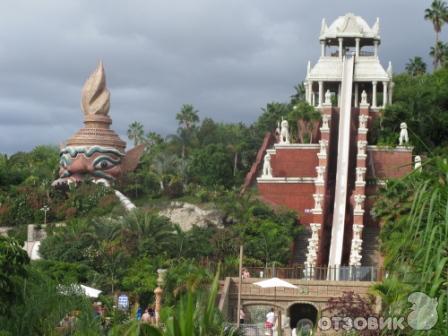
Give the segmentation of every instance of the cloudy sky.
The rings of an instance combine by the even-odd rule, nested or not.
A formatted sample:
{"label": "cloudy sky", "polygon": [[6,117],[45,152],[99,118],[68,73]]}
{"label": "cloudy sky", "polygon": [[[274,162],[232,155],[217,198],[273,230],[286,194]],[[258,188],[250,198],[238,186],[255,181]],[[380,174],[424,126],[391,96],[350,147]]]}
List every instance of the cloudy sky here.
{"label": "cloudy sky", "polygon": [[[183,103],[192,103],[200,112],[201,118],[208,117],[227,122],[243,121],[249,123],[255,120],[268,101],[286,101],[296,85],[304,79],[307,61],[316,61],[320,51],[318,37],[322,18],[326,17],[329,24],[340,15],[350,12],[363,16],[371,26],[376,17],[380,17],[382,42],[379,55],[384,66],[391,59],[395,71],[402,71],[408,59],[413,56],[423,56],[430,63],[427,53],[435,38],[431,24],[423,20],[423,12],[431,1],[417,0],[269,0],[41,0],[0,0],[0,152],[7,153],[30,149],[39,144],[59,144],[78,130],[82,123],[82,113],[79,106],[81,86],[100,58],[104,61],[108,86],[111,92],[111,113],[114,123],[112,127],[124,138],[128,124],[136,120],[142,122],[146,129],[166,135],[176,131],[175,115]],[[448,33],[442,32],[442,38],[446,39]]]}

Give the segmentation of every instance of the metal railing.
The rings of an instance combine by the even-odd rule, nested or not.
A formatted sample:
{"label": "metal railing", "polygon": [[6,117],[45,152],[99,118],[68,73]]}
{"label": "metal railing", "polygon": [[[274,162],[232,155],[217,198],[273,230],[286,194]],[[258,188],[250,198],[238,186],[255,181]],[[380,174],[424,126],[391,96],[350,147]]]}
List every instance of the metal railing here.
{"label": "metal railing", "polygon": [[232,330],[239,330],[243,335],[248,336],[271,336],[275,333],[274,332],[273,328],[265,328],[263,324],[241,324],[239,328],[237,328],[236,324],[229,323],[228,328]]}
{"label": "metal railing", "polygon": [[384,277],[384,269],[382,268],[366,266],[357,267],[347,266],[325,266],[313,267],[297,266],[295,267],[278,268],[274,267],[245,267],[251,278],[268,278],[275,277],[287,279],[314,280],[343,281],[382,281]]}

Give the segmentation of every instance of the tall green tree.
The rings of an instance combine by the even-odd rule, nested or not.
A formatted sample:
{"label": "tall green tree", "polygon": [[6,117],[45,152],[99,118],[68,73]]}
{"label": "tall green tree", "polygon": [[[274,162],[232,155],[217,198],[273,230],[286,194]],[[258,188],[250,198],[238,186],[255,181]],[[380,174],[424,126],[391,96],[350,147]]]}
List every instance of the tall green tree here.
{"label": "tall green tree", "polygon": [[184,104],[182,107],[180,112],[176,114],[176,119],[179,124],[178,134],[181,139],[182,143],[182,147],[181,156],[183,160],[185,158],[186,146],[191,140],[193,133],[193,131],[199,122],[198,112],[193,105],[189,104]]}
{"label": "tall green tree", "polygon": [[299,101],[291,110],[288,115],[288,119],[295,122],[297,126],[297,135],[301,143],[305,143],[307,139],[311,144],[313,141],[313,136],[316,132],[317,126],[319,121],[321,117],[320,112],[310,105],[305,101]]}
{"label": "tall green tree", "polygon": [[[432,22],[435,33],[435,40],[434,51],[435,49],[434,55],[438,55],[439,41],[439,35],[442,29],[443,25],[447,22],[448,18],[448,8],[445,1],[439,0],[434,0],[429,8],[425,9],[424,19]],[[438,68],[440,64],[438,59],[434,56],[433,66],[434,64],[434,70]]]}
{"label": "tall green tree", "polygon": [[0,236],[0,315],[9,315],[11,306],[21,297],[19,296],[20,289],[17,278],[24,278],[27,274],[26,266],[29,262],[29,259],[26,253],[21,247],[16,240],[11,238]]}
{"label": "tall green tree", "polygon": [[139,145],[139,144],[143,143],[144,137],[144,127],[142,123],[135,121],[134,122],[130,124],[127,133],[129,139],[133,141],[135,146]]}
{"label": "tall green tree", "polygon": [[448,57],[448,45],[445,43],[439,41],[435,47],[431,47],[430,50],[429,55],[437,62],[438,66],[445,66],[447,57]]}
{"label": "tall green tree", "polygon": [[422,75],[426,73],[426,64],[421,57],[416,56],[416,57],[409,59],[408,63],[406,64],[405,69],[408,74],[412,76],[418,76]]}

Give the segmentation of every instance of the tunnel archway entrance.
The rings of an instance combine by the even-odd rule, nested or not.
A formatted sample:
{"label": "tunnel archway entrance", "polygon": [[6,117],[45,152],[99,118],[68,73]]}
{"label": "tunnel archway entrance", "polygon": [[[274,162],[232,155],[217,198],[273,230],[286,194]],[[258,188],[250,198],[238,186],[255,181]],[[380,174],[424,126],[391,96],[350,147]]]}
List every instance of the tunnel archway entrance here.
{"label": "tunnel archway entrance", "polygon": [[318,311],[317,311],[316,307],[311,304],[307,303],[296,303],[292,305],[288,309],[290,320],[290,325],[291,329],[297,328],[297,331],[301,329],[303,332],[310,331],[314,328],[317,322]]}

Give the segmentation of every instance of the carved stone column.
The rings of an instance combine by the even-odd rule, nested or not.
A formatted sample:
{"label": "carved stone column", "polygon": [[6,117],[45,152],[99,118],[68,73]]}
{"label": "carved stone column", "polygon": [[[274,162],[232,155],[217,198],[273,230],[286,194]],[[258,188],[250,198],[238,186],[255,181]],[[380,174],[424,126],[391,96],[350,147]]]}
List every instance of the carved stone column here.
{"label": "carved stone column", "polygon": [[388,82],[384,81],[383,84],[383,108],[385,107],[388,102]]}
{"label": "carved stone column", "polygon": [[372,83],[372,108],[377,108],[377,83],[378,82],[374,81]]}
{"label": "carved stone column", "polygon": [[360,38],[355,38],[356,49],[355,53],[356,57],[358,57],[360,53]]}
{"label": "carved stone column", "polygon": [[356,108],[358,107],[359,99],[359,85],[360,84],[356,83],[354,85],[354,107]]}
{"label": "carved stone column", "polygon": [[318,83],[319,87],[319,92],[318,103],[318,107],[322,107],[324,95],[324,90],[323,81],[319,81]]}
{"label": "carved stone column", "polygon": [[343,38],[338,38],[339,44],[339,59],[342,60],[343,56]]}

